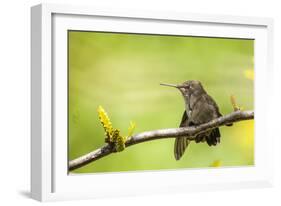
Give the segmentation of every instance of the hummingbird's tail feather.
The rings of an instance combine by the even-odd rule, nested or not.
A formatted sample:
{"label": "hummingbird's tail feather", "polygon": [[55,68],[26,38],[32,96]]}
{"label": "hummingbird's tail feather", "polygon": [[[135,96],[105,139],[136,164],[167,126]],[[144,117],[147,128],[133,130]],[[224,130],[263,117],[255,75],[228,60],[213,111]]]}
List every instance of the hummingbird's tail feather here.
{"label": "hummingbird's tail feather", "polygon": [[213,146],[218,145],[216,144],[220,142],[220,135],[221,137],[220,133],[219,128],[216,128],[212,130],[209,136],[206,137],[207,144],[210,146],[215,145]]}
{"label": "hummingbird's tail feather", "polygon": [[181,158],[190,142],[187,138],[183,137],[178,137],[175,139],[174,150],[174,155],[176,160],[179,160]]}

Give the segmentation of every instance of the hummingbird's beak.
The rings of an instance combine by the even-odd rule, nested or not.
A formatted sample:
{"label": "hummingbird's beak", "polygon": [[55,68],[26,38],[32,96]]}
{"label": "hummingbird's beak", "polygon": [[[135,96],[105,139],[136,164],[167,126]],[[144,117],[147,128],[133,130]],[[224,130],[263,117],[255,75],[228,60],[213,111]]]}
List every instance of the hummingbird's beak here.
{"label": "hummingbird's beak", "polygon": [[179,86],[177,85],[169,84],[163,83],[159,83],[161,84],[159,85],[172,87],[179,88]]}

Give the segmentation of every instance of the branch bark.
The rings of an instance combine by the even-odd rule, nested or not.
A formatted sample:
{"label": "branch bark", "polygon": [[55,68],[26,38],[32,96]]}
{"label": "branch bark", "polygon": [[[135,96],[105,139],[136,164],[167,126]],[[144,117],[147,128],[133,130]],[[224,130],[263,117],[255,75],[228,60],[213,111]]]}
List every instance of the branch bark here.
{"label": "branch bark", "polygon": [[[187,136],[190,140],[194,140],[197,135],[207,131],[224,125],[241,121],[245,120],[254,119],[254,111],[240,111],[240,110],[218,118],[206,123],[196,126],[177,128],[162,129],[158,130],[150,131],[143,132],[129,137],[125,144],[126,148],[127,147],[140,143],[159,139],[180,137],[181,136]],[[104,157],[112,153],[116,152],[114,146],[110,144],[106,144],[100,148],[82,156],[76,159],[69,161],[69,171],[79,168],[99,159]]]}

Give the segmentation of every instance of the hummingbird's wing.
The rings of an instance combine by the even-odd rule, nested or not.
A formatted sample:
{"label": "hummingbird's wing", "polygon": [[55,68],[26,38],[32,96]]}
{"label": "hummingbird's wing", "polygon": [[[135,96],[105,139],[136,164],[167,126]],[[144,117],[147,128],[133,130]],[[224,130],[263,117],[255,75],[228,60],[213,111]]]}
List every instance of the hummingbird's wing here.
{"label": "hummingbird's wing", "polygon": [[219,110],[219,108],[216,102],[215,101],[210,95],[206,94],[205,96],[204,94],[204,98],[207,104],[213,107],[212,108],[213,111],[216,115],[217,116],[219,117],[222,116]]}
{"label": "hummingbird's wing", "polygon": [[[219,108],[217,104],[213,98],[209,95],[207,95],[207,98],[208,104],[212,104],[214,108],[216,113],[218,114],[218,117],[224,116],[220,113]],[[225,125],[227,126],[231,126],[234,124],[230,123],[228,124]]]}
{"label": "hummingbird's wing", "polygon": [[[174,155],[176,160],[179,160],[181,158],[185,151],[190,141],[185,137],[178,137],[175,139],[174,150]],[[186,111],[184,111],[180,125],[180,127],[184,127],[188,126],[187,124],[188,120],[188,117]]]}
{"label": "hummingbird's wing", "polygon": [[[195,123],[200,124],[205,123],[211,121],[211,120],[219,117],[222,116],[216,103],[212,97],[207,94],[206,94],[202,96],[203,100],[205,100],[197,103],[199,104],[194,106],[198,107],[193,110],[197,112],[198,113],[194,113],[194,115]],[[220,142],[220,133],[219,128],[215,128],[210,131],[197,135],[195,140],[196,142],[197,143],[202,141],[206,141],[209,146],[216,145]]]}
{"label": "hummingbird's wing", "polygon": [[187,125],[188,117],[186,111],[186,109],[183,113],[181,122],[179,127],[186,127]]}

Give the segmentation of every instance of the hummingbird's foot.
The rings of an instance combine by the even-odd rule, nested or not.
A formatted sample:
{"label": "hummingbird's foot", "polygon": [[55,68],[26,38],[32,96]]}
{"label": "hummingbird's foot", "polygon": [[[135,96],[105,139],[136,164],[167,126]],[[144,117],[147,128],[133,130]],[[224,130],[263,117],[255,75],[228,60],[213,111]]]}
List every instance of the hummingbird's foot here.
{"label": "hummingbird's foot", "polygon": [[200,134],[195,137],[195,142],[197,143],[202,142],[206,139],[203,137],[207,136],[204,134]]}

